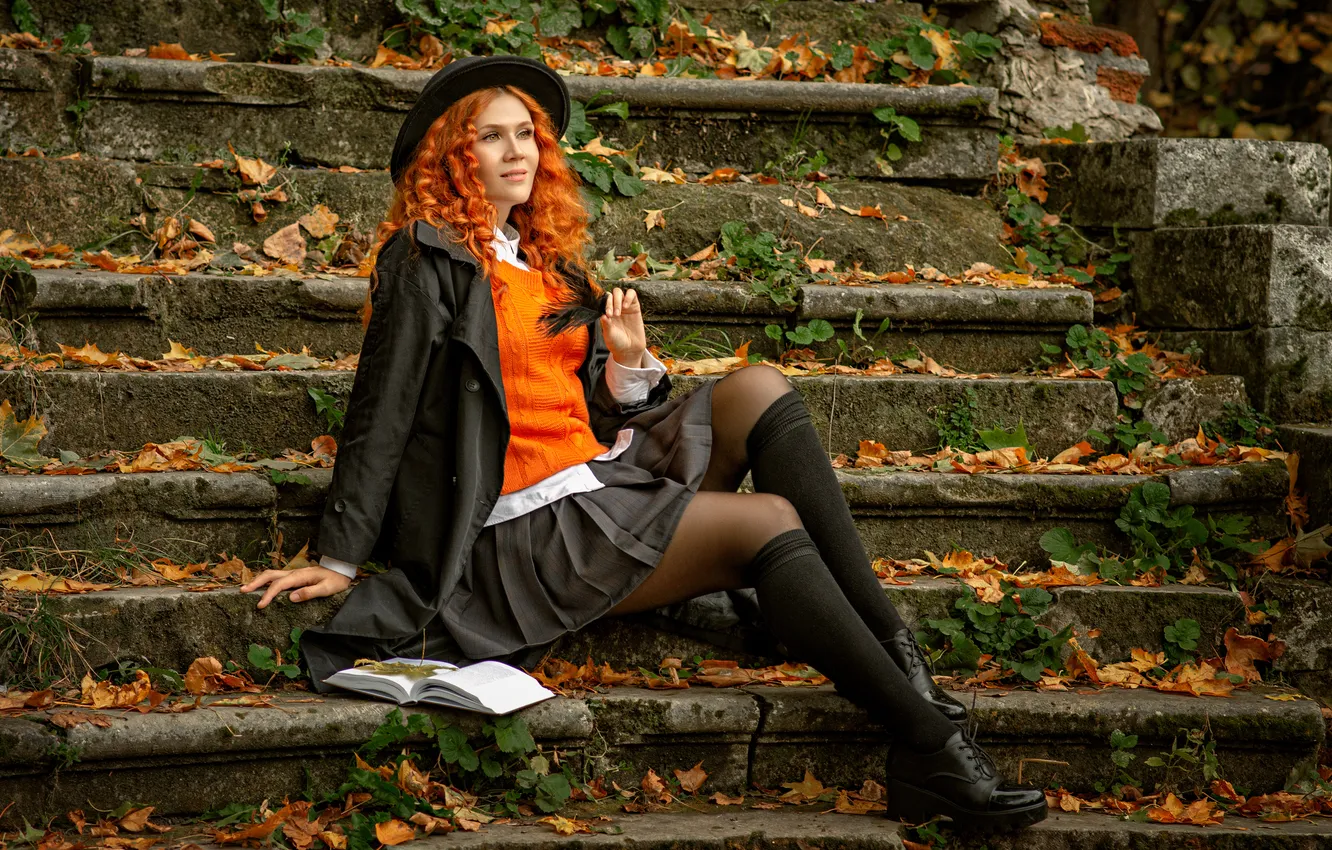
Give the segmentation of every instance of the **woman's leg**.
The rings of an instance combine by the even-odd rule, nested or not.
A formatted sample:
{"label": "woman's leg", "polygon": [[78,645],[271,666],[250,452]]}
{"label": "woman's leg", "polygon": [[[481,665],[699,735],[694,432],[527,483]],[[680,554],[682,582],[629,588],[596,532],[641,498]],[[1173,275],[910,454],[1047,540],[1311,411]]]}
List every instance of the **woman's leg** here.
{"label": "woman's leg", "polygon": [[901,730],[900,736],[914,751],[937,751],[958,729],[919,694],[861,619],[828,570],[790,503],[781,497],[765,494],[698,492],[688,505],[660,563],[643,583],[608,613],[615,615],[647,610],[713,591],[755,586],[763,616],[779,640],[800,660],[811,664],[838,685],[838,690],[884,724]]}
{"label": "woman's leg", "polygon": [[713,389],[712,416],[714,447],[703,486],[735,491],[746,470],[752,470],[755,490],[782,496],[793,505],[837,583],[856,612],[917,691],[953,722],[966,722],[966,708],[934,683],[927,661],[909,629],[880,586],[855,527],[840,486],[800,395],[777,369],[751,366],[726,375]]}
{"label": "woman's leg", "polygon": [[[1002,781],[987,754],[921,695],[863,622],[841,590],[789,502],[773,495],[700,492],[691,500],[657,569],[611,613],[627,613],[680,601],[696,594],[754,585],[766,620],[778,638],[800,659],[812,664],[839,686],[839,690],[881,724],[894,730],[894,737],[902,746],[893,746],[886,767],[890,795],[888,815],[917,824],[945,814],[957,828],[995,830],[1024,826],[1046,817],[1045,797],[1039,789],[1013,787]],[[778,532],[759,545],[748,561],[740,560],[764,534]]]}
{"label": "woman's leg", "polygon": [[735,491],[747,470],[752,470],[755,491],[780,495],[794,506],[807,532],[814,541],[839,586],[860,617],[880,641],[889,641],[906,625],[885,594],[865,552],[833,469],[798,393],[778,370],[758,364],[730,373],[713,388],[713,457],[704,480],[704,488]]}

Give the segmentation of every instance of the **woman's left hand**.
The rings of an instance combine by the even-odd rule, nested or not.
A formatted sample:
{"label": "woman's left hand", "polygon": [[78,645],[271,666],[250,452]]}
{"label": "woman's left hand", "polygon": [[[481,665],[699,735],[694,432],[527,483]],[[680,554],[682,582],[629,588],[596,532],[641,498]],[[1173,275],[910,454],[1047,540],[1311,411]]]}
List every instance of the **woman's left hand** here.
{"label": "woman's left hand", "polygon": [[605,313],[600,319],[603,337],[607,348],[620,364],[631,367],[639,367],[646,347],[646,338],[641,307],[635,290],[624,287],[617,287],[607,292]]}

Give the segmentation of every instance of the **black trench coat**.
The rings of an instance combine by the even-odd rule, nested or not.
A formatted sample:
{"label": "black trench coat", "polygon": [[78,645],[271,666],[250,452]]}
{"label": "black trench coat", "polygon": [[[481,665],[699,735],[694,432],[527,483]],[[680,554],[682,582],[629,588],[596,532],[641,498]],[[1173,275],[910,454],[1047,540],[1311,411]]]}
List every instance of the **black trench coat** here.
{"label": "black trench coat", "polygon": [[[373,559],[390,565],[388,570],[359,581],[329,623],[306,629],[300,646],[317,691],[328,691],[321,679],[363,657],[418,656],[465,661],[441,622],[431,625],[461,578],[472,547],[501,492],[509,429],[491,288],[476,258],[448,231],[419,222],[398,232],[381,250],[376,265],[378,281],[315,547],[316,552],[357,564]],[[753,633],[734,641],[734,635],[753,632],[759,621],[751,590],[714,594],[657,611],[655,624],[745,650],[755,646]],[[614,401],[603,376],[608,353],[598,321],[590,326],[587,356],[578,370],[594,435],[607,446],[628,420],[667,401],[671,380],[665,375],[642,402],[624,405]],[[506,660],[527,665],[540,657],[539,647]],[[504,232],[516,239],[516,230],[506,223]]]}

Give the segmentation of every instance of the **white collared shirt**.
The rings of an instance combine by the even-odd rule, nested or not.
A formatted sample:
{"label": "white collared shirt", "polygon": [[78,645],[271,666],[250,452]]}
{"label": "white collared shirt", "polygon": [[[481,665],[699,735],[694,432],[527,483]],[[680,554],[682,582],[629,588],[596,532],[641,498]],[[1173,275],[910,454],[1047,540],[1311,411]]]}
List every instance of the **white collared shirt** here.
{"label": "white collared shirt", "polygon": [[[580,463],[557,472],[523,489],[500,495],[484,525],[491,526],[523,515],[566,496],[603,488],[604,484],[598,480],[587,463]],[[644,360],[647,365],[638,368],[624,366],[612,357],[608,358],[604,375],[612,397],[619,403],[632,403],[644,400],[666,372],[666,367],[648,351],[644,352]],[[510,238],[499,228],[491,244],[499,260],[529,271],[527,264],[518,257],[519,240]],[[608,461],[616,458],[630,446],[633,436],[633,429],[620,429],[612,447],[591,461]],[[356,565],[328,556],[320,556],[320,565],[351,578],[355,577]]]}

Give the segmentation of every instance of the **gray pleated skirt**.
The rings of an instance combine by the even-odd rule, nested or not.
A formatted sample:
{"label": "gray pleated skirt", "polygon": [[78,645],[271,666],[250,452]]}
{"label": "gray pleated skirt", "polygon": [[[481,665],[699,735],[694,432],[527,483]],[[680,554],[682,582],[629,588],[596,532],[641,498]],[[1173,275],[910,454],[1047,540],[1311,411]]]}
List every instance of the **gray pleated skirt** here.
{"label": "gray pleated skirt", "polygon": [[519,517],[481,529],[467,565],[440,617],[468,659],[496,658],[550,642],[601,617],[636,589],[657,566],[686,508],[701,484],[711,453],[711,398],[714,381],[630,419],[625,426],[634,430],[630,447],[613,461],[590,461],[588,466],[605,487],[589,492],[569,495]]}

